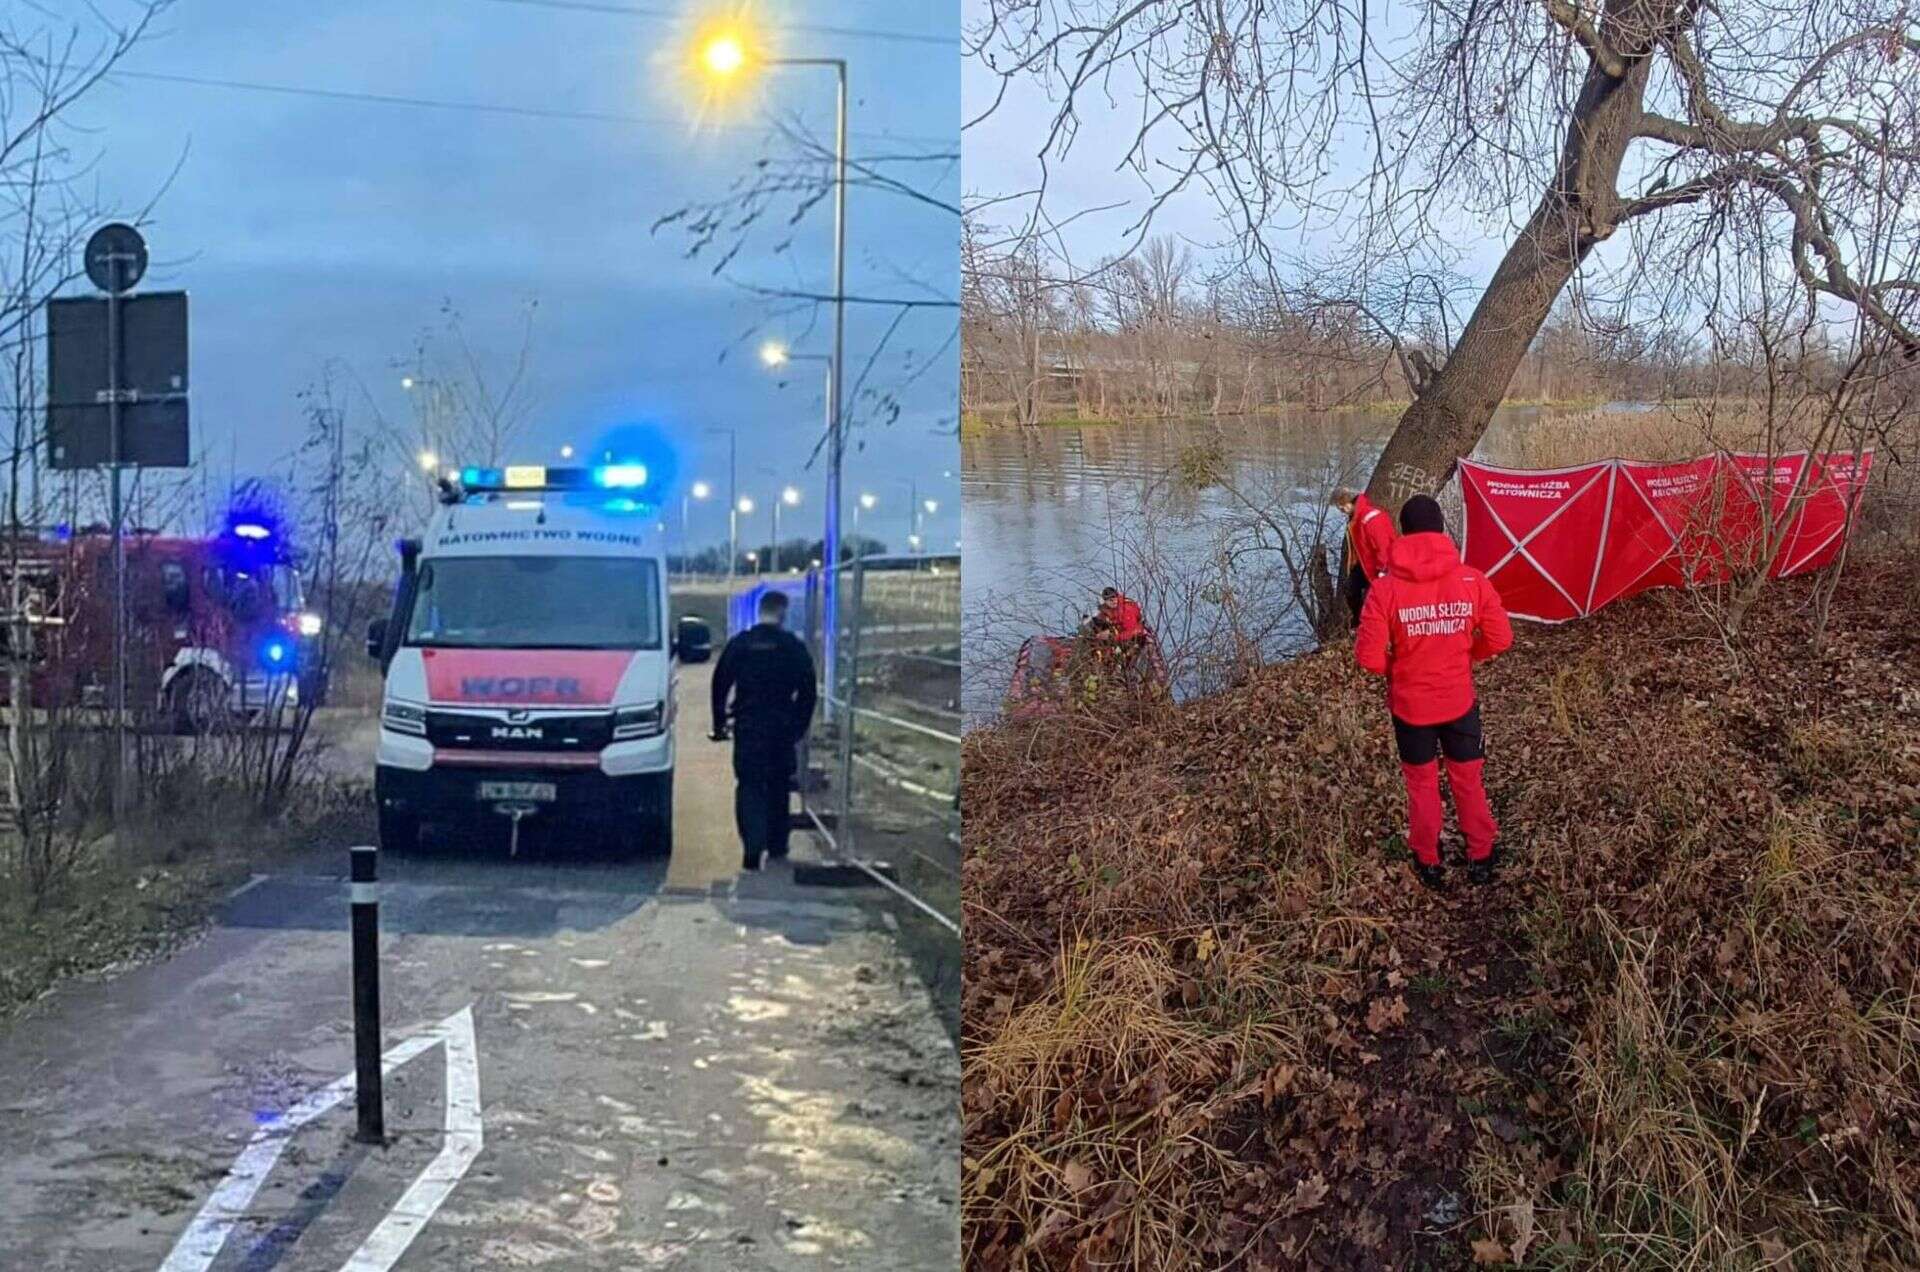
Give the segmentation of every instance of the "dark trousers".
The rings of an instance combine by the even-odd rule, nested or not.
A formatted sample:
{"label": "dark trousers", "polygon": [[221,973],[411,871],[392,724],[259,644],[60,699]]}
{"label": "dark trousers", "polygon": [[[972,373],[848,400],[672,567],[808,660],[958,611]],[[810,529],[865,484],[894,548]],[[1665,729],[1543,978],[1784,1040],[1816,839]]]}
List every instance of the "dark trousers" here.
{"label": "dark trousers", "polygon": [[781,737],[765,737],[737,731],[733,755],[733,765],[736,778],[735,809],[737,828],[743,844],[743,862],[756,867],[764,858],[783,858],[788,854],[790,823],[790,788],[795,766],[795,746]]}
{"label": "dark trousers", "polygon": [[1365,571],[1357,564],[1351,567],[1347,576],[1345,589],[1346,599],[1350,612],[1352,624],[1357,627],[1370,586],[1370,581]]}

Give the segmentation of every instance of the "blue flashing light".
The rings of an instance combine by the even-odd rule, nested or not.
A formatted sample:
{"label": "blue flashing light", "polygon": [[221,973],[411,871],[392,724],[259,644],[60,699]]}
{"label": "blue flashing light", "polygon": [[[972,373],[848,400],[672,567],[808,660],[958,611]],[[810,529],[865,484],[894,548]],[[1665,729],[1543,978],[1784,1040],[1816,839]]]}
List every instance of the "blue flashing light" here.
{"label": "blue flashing light", "polygon": [[648,478],[648,470],[644,464],[634,463],[616,463],[594,468],[594,477],[597,484],[604,488],[637,488],[645,485]]}
{"label": "blue flashing light", "polygon": [[607,500],[603,505],[606,510],[614,512],[629,513],[645,512],[650,510],[650,506],[638,500],[625,497],[618,497]]}
{"label": "blue flashing light", "polygon": [[241,538],[256,541],[263,541],[272,537],[272,531],[270,527],[255,522],[243,521],[234,524],[231,528],[234,535]]}
{"label": "blue flashing light", "polygon": [[292,651],[288,641],[277,637],[267,639],[261,648],[261,660],[268,668],[275,669],[285,666],[290,659]]}
{"label": "blue flashing light", "polygon": [[468,467],[461,470],[460,479],[461,485],[469,489],[490,489],[503,487],[505,483],[505,475],[503,470],[495,468]]}

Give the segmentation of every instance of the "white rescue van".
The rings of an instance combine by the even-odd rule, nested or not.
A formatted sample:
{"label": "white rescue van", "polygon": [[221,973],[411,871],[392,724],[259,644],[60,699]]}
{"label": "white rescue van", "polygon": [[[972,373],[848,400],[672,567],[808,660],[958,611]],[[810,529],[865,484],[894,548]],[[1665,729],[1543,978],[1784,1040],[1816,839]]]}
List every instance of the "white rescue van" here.
{"label": "white rescue van", "polygon": [[371,624],[367,649],[385,668],[375,785],[382,848],[412,847],[426,824],[508,823],[516,851],[523,820],[563,824],[567,832],[632,851],[666,854],[671,846],[677,668],[675,637],[669,625],[667,563],[644,466],[620,464],[594,468],[468,468],[442,482],[441,502],[423,539],[401,544],[402,574],[391,618]]}

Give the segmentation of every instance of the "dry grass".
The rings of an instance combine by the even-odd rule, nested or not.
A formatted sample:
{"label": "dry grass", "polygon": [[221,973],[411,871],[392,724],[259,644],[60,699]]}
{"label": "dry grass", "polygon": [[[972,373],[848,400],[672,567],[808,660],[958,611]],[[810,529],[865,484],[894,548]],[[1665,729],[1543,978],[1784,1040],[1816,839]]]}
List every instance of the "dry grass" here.
{"label": "dry grass", "polygon": [[1482,672],[1491,794],[1513,857],[1496,889],[1435,899],[1412,886],[1398,834],[1402,800],[1378,688],[1336,651],[1269,670],[1230,695],[1124,717],[1070,717],[974,733],[966,745],[965,1223],[969,1268],[1456,1266],[1478,1260],[1566,1268],[1901,1268],[1920,1259],[1920,639],[1900,601],[1914,562],[1876,559],[1842,584],[1827,648],[1808,652],[1803,580],[1768,593],[1740,667],[1731,665],[1682,597],[1649,594],[1581,625],[1523,629],[1514,651]]}

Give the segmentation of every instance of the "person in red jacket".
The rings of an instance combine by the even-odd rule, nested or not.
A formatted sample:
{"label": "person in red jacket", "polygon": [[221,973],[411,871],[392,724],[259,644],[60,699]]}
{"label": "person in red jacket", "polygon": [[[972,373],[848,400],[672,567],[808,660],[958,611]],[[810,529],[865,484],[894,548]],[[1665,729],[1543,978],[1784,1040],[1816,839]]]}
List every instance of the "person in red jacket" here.
{"label": "person in red jacket", "polygon": [[1373,504],[1364,493],[1342,488],[1334,492],[1330,503],[1346,514],[1349,567],[1345,591],[1353,623],[1359,621],[1371,583],[1386,573],[1388,552],[1395,539],[1391,516]]}
{"label": "person in red jacket", "polygon": [[1436,889],[1443,880],[1438,845],[1443,816],[1436,754],[1443,757],[1466,850],[1469,878],[1478,885],[1488,882],[1492,875],[1497,827],[1484,791],[1482,772],[1484,753],[1481,722],[1471,667],[1511,646],[1512,628],[1497,592],[1482,573],[1464,565],[1446,531],[1440,506],[1429,496],[1415,495],[1401,509],[1401,536],[1388,551],[1386,575],[1375,580],[1362,613],[1355,646],[1356,660],[1365,670],[1388,677],[1390,707],[1409,803],[1409,840],[1421,884]]}
{"label": "person in red jacket", "polygon": [[1099,609],[1101,617],[1110,625],[1113,641],[1124,646],[1137,644],[1144,641],[1146,630],[1140,605],[1113,587],[1106,587],[1103,591]]}

